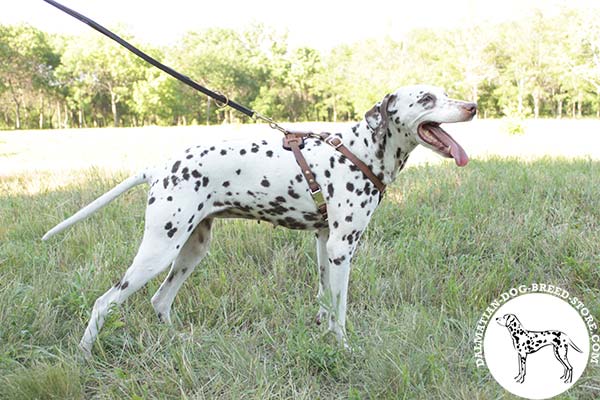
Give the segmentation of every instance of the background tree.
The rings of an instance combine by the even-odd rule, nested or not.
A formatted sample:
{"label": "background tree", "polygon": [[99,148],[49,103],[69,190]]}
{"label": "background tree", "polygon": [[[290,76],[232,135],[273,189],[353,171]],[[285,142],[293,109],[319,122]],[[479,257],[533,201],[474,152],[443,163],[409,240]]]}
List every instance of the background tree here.
{"label": "background tree", "polygon": [[27,125],[32,125],[33,121],[38,122],[40,128],[44,127],[44,114],[47,103],[47,98],[53,94],[53,89],[56,85],[54,71],[59,62],[59,56],[51,46],[48,35],[43,32],[28,26],[0,26],[0,78],[0,94],[4,99],[4,104],[11,104],[14,114],[10,119],[5,109],[5,121],[14,121],[14,127],[19,130],[22,126],[23,118],[27,119],[37,114],[40,118],[27,121]]}
{"label": "background tree", "polygon": [[[415,29],[398,40],[385,37],[341,45],[325,53],[308,47],[291,48],[286,34],[259,23],[240,30],[215,28],[185,33],[177,45],[163,48],[141,45],[142,49],[200,83],[277,120],[349,120],[358,118],[386,93],[406,84],[425,83],[442,86],[453,96],[478,101],[481,117],[600,117],[600,10],[566,10],[556,16],[546,16],[542,12],[506,23],[491,25],[473,23],[453,29]],[[244,117],[230,109],[217,107],[213,101],[148,65],[108,39],[93,32],[81,37],[56,36],[25,26],[0,26],[0,128],[29,128],[105,126],[181,125],[246,121]]]}
{"label": "background tree", "polygon": [[[69,41],[63,55],[59,73],[65,85],[74,88],[73,96],[79,100],[79,112],[83,107],[82,101],[89,98],[94,104],[93,111],[98,111],[102,115],[104,111],[102,106],[106,106],[106,99],[108,99],[113,126],[119,126],[121,107],[131,95],[134,83],[144,77],[144,71],[147,67],[144,62],[128,52],[115,43],[95,33],[92,33],[76,40]],[[132,40],[126,35],[120,35],[127,40]]]}

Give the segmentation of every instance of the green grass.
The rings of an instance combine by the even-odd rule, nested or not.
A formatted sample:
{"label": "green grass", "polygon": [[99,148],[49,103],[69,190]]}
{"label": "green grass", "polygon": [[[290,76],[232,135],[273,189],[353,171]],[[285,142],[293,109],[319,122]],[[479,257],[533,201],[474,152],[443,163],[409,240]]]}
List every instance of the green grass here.
{"label": "green grass", "polygon": [[[481,399],[510,398],[485,370],[475,368],[472,345],[476,323],[487,304],[501,292],[516,285],[542,281],[561,286],[582,299],[598,320],[600,311],[600,162],[546,159],[526,164],[513,158],[473,162],[461,170],[449,164],[413,168],[403,172],[376,213],[354,259],[349,298],[348,329],[354,352],[341,351],[333,338],[311,322],[318,308],[316,299],[317,277],[313,235],[246,221],[217,221],[210,253],[183,288],[174,303],[174,327],[159,325],[149,301],[162,279],[153,280],[110,317],[101,334],[91,362],[81,362],[77,348],[94,300],[121,277],[135,254],[142,234],[145,187],[129,192],[93,217],[47,243],[39,241],[44,232],[125,177],[93,170],[67,175],[42,174],[13,176],[0,180],[0,399],[138,399],[288,398]],[[588,368],[579,383],[561,399],[594,399],[599,393],[583,386],[600,387],[600,368]]]}

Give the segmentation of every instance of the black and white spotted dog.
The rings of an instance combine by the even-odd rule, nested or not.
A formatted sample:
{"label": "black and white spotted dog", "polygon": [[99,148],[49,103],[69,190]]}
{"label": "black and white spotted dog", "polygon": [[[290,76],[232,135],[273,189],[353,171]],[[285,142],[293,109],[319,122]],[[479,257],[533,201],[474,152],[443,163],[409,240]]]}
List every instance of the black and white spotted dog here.
{"label": "black and white spotted dog", "polygon": [[[147,282],[170,266],[170,272],[152,299],[153,306],[160,320],[169,323],[171,306],[180,287],[207,252],[211,236],[211,226],[214,218],[247,218],[267,221],[287,228],[316,231],[320,281],[318,295],[321,301],[328,295],[331,305],[321,306],[317,315],[317,324],[325,320],[340,342],[346,346],[345,330],[347,291],[351,260],[359,240],[379,202],[381,194],[359,169],[344,156],[318,138],[308,138],[302,151],[324,193],[329,218],[326,222],[318,212],[306,182],[291,152],[283,149],[281,140],[234,141],[213,146],[201,145],[186,150],[161,167],[146,169],[126,180],[46,233],[44,240],[90,215],[136,185],[148,183],[150,187],[147,203],[143,240],[131,266],[120,281],[96,300],[89,323],[79,346],[89,357],[94,342],[112,306],[123,302]],[[357,125],[337,135],[354,155],[363,161],[384,184],[390,184],[404,166],[411,151],[420,143],[445,157],[454,158],[457,165],[463,166],[469,161],[466,152],[441,128],[439,124],[470,121],[476,113],[476,104],[451,99],[439,88],[424,85],[401,88],[373,107]]]}
{"label": "black and white spotted dog", "polygon": [[518,351],[519,373],[514,379],[519,383],[523,383],[526,375],[526,363],[527,355],[534,353],[546,346],[552,346],[555,357],[560,362],[564,369],[564,373],[561,377],[566,384],[572,381],[573,368],[567,357],[569,345],[578,352],[583,353],[565,333],[557,330],[537,331],[525,330],[515,314],[507,314],[503,316],[495,319],[499,325],[507,327],[512,339],[514,348]]}

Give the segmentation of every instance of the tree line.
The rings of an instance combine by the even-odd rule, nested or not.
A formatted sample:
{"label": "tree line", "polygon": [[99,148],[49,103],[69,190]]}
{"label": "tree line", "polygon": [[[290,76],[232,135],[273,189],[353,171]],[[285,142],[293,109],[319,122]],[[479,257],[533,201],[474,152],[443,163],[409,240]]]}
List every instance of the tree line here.
{"label": "tree line", "polygon": [[[286,121],[344,121],[358,118],[386,93],[406,84],[427,83],[444,87],[451,96],[478,102],[481,117],[600,117],[600,15],[589,11],[565,11],[551,18],[538,13],[533,17],[495,25],[472,25],[454,29],[415,29],[400,40],[385,37],[341,45],[325,53],[308,47],[291,48],[284,34],[264,25],[252,25],[242,30],[214,28],[185,34],[177,45],[161,48],[142,43],[118,29],[122,36],[161,61],[204,85],[277,120]],[[49,34],[30,26],[0,26],[0,129],[209,124],[242,121],[244,117],[218,104],[147,64],[96,31],[77,37]]]}

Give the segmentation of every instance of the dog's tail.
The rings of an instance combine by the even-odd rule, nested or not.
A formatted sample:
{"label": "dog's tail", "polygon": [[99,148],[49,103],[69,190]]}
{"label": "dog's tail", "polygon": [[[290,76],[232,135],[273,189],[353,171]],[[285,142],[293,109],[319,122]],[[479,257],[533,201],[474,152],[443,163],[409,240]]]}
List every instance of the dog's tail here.
{"label": "dog's tail", "polygon": [[582,353],[584,352],[576,346],[570,338],[569,339],[569,345],[573,347],[577,352]]}
{"label": "dog's tail", "polygon": [[137,185],[147,182],[148,178],[145,172],[141,172],[128,178],[86,206],[70,217],[60,223],[46,233],[41,239],[45,241],[56,234],[64,230],[74,224],[86,218],[108,204],[122,194]]}

